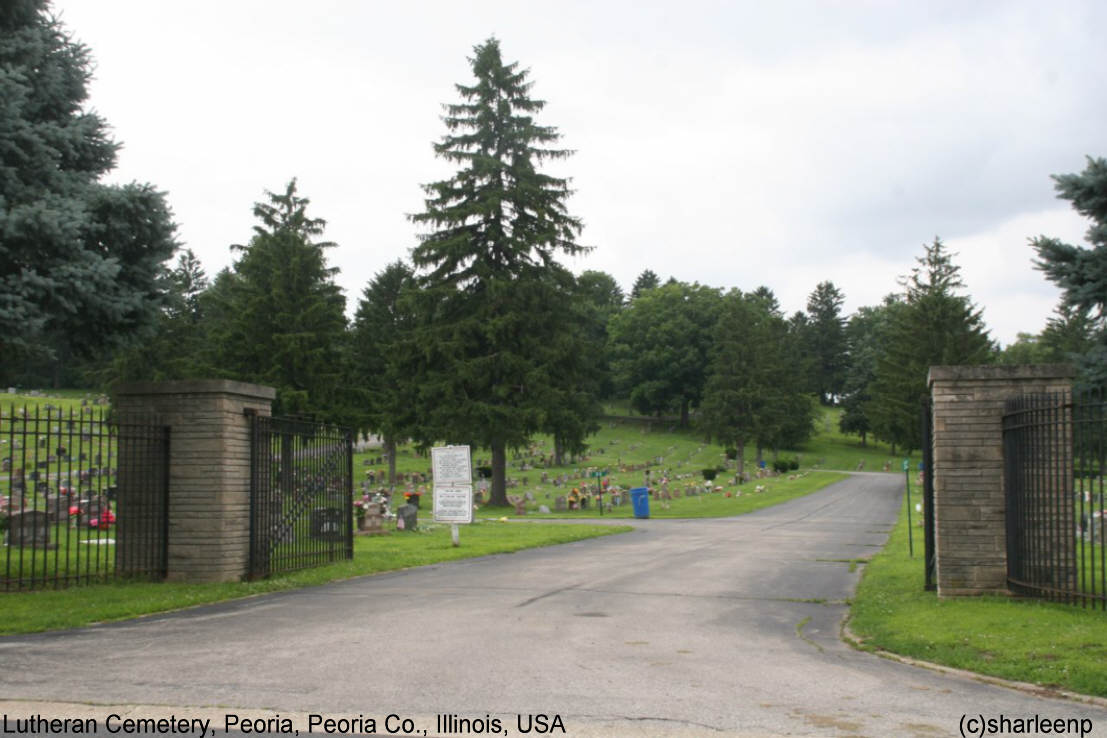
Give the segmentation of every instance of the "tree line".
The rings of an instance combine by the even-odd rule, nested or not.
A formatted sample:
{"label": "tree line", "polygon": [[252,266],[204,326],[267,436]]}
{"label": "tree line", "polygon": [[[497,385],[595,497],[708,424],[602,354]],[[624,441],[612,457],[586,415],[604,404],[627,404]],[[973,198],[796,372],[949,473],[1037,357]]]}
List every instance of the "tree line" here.
{"label": "tree line", "polygon": [[1065,292],[1046,330],[1001,350],[990,338],[947,247],[936,238],[882,303],[844,315],[844,293],[830,281],[815,285],[804,310],[785,316],[771,288],[727,289],[679,281],[644,269],[627,294],[607,272],[570,273],[558,259],[588,252],[577,240],[584,225],[567,210],[571,182],[542,172],[544,162],[568,158],[557,129],[536,121],[545,103],[531,96],[530,72],[504,60],[495,37],[473,47],[471,83],[456,85],[458,101],[444,106],[445,133],[433,150],[457,169],[451,177],[424,185],[424,208],[410,217],[420,236],[408,259],[395,261],[367,280],[351,319],[326,254],[334,247],[294,179],[253,206],[256,224],[248,241],[231,247],[235,263],[210,278],[191,249],[180,250],[164,195],[151,186],[106,187],[97,180],[113,167],[116,148],[103,119],[84,110],[89,52],[65,33],[43,0],[27,0],[0,11],[0,60],[22,73],[0,75],[1,106],[0,239],[0,380],[6,383],[107,386],[119,381],[225,377],[277,387],[275,413],[308,416],[379,434],[391,451],[401,441],[465,443],[488,450],[492,460],[492,500],[505,503],[506,454],[541,433],[553,436],[556,456],[582,453],[608,402],[625,399],[635,411],[696,429],[728,447],[764,452],[800,446],[811,436],[819,406],[841,405],[841,430],[907,450],[919,447],[919,406],[929,365],[1061,360],[1078,362],[1085,382],[1103,382],[1104,329],[1107,163],[1091,158],[1084,173],[1057,177],[1058,192],[1093,222],[1087,250],[1044,237],[1032,241],[1041,270]]}

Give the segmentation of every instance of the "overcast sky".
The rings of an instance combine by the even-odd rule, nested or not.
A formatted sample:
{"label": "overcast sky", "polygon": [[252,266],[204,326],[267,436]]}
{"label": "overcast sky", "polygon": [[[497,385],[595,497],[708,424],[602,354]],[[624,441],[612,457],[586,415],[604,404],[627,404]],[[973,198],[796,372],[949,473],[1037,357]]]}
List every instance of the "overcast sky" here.
{"label": "overcast sky", "polygon": [[949,245],[995,339],[1005,344],[1043,327],[1060,293],[1032,267],[1028,239],[1042,233],[1080,244],[1088,224],[1055,195],[1050,174],[1081,171],[1087,156],[1107,156],[1107,2],[1080,2],[640,2],[374,2],[350,0],[55,0],[53,6],[75,38],[90,46],[97,65],[89,104],[105,117],[124,146],[111,181],[147,181],[168,193],[183,243],[197,253],[210,277],[233,260],[228,245],[250,239],[253,203],[296,177],[313,215],[327,220],[332,259],[352,312],[368,280],[392,261],[407,257],[419,231],[404,216],[423,210],[421,185],[451,173],[431,148],[444,132],[440,104],[459,100],[452,85],[471,82],[471,47],[495,34],[507,59],[530,69],[534,96],[548,102],[538,122],[557,127],[576,155],[547,171],[574,179],[570,210],[586,222],[580,241],[596,248],[566,265],[609,272],[627,289],[642,270],[719,287],[772,287],[787,313],[802,309],[817,282],[831,279],[846,295],[846,311],[881,301],[936,235]]}

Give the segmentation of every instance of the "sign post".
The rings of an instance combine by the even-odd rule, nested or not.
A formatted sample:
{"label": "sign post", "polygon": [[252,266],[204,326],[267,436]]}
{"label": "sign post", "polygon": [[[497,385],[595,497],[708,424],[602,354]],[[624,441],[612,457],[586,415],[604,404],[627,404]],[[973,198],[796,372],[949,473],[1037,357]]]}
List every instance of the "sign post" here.
{"label": "sign post", "polygon": [[470,452],[469,446],[432,447],[433,500],[433,518],[435,522],[446,522],[451,524],[451,533],[453,546],[459,546],[459,535],[458,524],[468,524],[472,522],[472,476]]}
{"label": "sign post", "polygon": [[910,483],[909,459],[905,458],[903,462],[903,470],[905,474],[907,514],[909,545],[909,556],[913,558],[913,534],[911,518]]}

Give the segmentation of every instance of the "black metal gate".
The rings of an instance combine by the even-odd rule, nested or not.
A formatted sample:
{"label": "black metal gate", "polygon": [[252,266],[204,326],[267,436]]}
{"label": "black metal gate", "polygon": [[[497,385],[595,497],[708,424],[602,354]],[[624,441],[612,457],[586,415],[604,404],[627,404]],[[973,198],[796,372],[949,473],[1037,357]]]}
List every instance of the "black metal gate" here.
{"label": "black metal gate", "polygon": [[167,564],[169,428],[150,418],[121,418],[100,407],[87,405],[66,410],[43,403],[36,406],[0,408],[0,528],[3,532],[3,546],[0,550],[0,591],[16,591],[99,581],[118,575],[164,579]]}
{"label": "black metal gate", "polygon": [[1049,393],[1025,395],[1007,401],[1004,418],[1004,479],[1007,509],[1007,540],[1008,586],[1015,592],[1046,599],[1107,608],[1107,562],[1104,543],[1107,509],[1104,499],[1104,465],[1107,424],[1102,396],[1098,392],[1081,394]]}
{"label": "black metal gate", "polygon": [[925,590],[937,590],[936,572],[936,554],[934,498],[932,403],[930,396],[924,396],[922,403],[922,449],[923,483],[924,547],[925,565]]}
{"label": "black metal gate", "polygon": [[254,416],[253,424],[251,479],[250,577],[254,578],[316,566],[353,557],[353,452],[352,435],[347,429],[299,419]]}

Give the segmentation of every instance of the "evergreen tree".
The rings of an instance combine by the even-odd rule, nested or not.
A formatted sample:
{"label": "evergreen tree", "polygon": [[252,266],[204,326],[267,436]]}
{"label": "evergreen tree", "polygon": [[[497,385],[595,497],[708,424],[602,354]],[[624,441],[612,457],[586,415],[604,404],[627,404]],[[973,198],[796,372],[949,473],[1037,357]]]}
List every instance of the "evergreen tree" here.
{"label": "evergreen tree", "polygon": [[1089,157],[1084,171],[1079,174],[1054,175],[1055,187],[1061,198],[1069,200],[1077,212],[1093,221],[1085,236],[1091,248],[1075,246],[1042,236],[1032,239],[1031,244],[1038,256],[1035,265],[1045,273],[1048,279],[1062,289],[1065,303],[1083,310],[1094,310],[1096,319],[1107,317],[1107,159]]}
{"label": "evergreen tree", "polygon": [[940,240],[936,238],[932,245],[924,245],[924,256],[917,258],[918,265],[901,282],[904,288],[903,302],[890,310],[887,340],[877,361],[868,413],[877,436],[909,450],[919,448],[921,400],[927,392],[926,377],[930,366],[986,363],[992,359],[994,349],[979,311],[968,297],[958,294],[964,286],[959,275],[960,270]]}
{"label": "evergreen tree", "polygon": [[841,313],[844,297],[841,291],[831,282],[827,281],[818,284],[807,300],[808,328],[805,332],[807,351],[812,361],[813,390],[824,404],[832,404],[843,391],[847,362],[847,349],[844,318]]}
{"label": "evergreen tree", "polygon": [[[657,274],[649,269],[645,269],[640,273],[632,287],[630,299],[633,300],[641,296],[645,291],[657,288],[660,284],[660,280]],[[672,277],[670,283],[675,281]]]}
{"label": "evergreen tree", "polygon": [[314,415],[333,422],[347,423],[351,421],[349,399],[341,394],[345,341],[345,298],[333,279],[338,269],[327,266],[324,250],[334,243],[312,241],[325,229],[325,221],[307,217],[308,199],[297,196],[295,178],[280,195],[267,191],[268,202],[255,203],[254,214],[260,221],[251,240],[245,246],[231,246],[241,253],[233,275],[215,283],[223,290],[224,305],[214,305],[211,339],[218,347],[217,366],[230,377],[272,385],[278,390],[273,414]]}
{"label": "evergreen tree", "polygon": [[365,288],[355,316],[353,328],[353,375],[360,394],[358,428],[380,434],[389,460],[389,484],[395,484],[397,443],[417,434],[417,417],[415,413],[417,390],[411,371],[411,358],[418,349],[413,343],[415,318],[411,310],[409,293],[415,285],[414,271],[406,264],[398,260],[376,275]]}
{"label": "evergreen tree", "polygon": [[207,360],[211,358],[207,346],[201,296],[209,285],[201,264],[190,248],[178,256],[177,264],[170,274],[168,295],[156,325],[116,352],[108,362],[93,371],[98,383],[108,385],[122,381],[159,381],[210,376],[212,369]]}
{"label": "evergreen tree", "polygon": [[795,332],[796,323],[787,321],[774,309],[775,299],[766,288],[756,293],[743,294],[735,289],[723,298],[714,329],[710,364],[701,410],[701,427],[718,442],[739,449],[738,472],[743,473],[744,465],[742,450],[747,442],[755,442],[760,460],[762,448],[797,447],[809,439],[813,431],[815,403],[805,390],[802,365],[796,360],[803,349]]}
{"label": "evergreen tree", "polygon": [[91,355],[152,324],[169,288],[164,262],[175,252],[174,228],[164,195],[149,185],[106,186],[98,180],[115,166],[118,144],[111,139],[106,121],[84,109],[92,65],[89,50],[71,38],[43,0],[5,2],[0,13],[0,354],[7,359],[61,350],[68,355]]}
{"label": "evergreen tree", "polygon": [[[1085,327],[1090,328],[1095,340],[1089,347],[1079,347],[1081,341],[1070,333],[1070,337],[1076,339],[1067,345],[1076,351],[1065,351],[1080,370],[1080,384],[1103,387],[1107,386],[1107,332],[1104,327],[1107,316],[1107,159],[1089,157],[1084,171],[1079,174],[1054,175],[1055,187],[1060,197],[1070,201],[1078,213],[1092,220],[1085,237],[1091,248],[1076,246],[1043,236],[1031,240],[1038,257],[1034,264],[1045,273],[1047,278],[1062,289],[1062,302],[1074,321],[1070,326],[1077,334]],[[1050,340],[1062,340],[1056,330]]]}
{"label": "evergreen tree", "polygon": [[533,117],[545,103],[531,98],[527,71],[502,59],[499,41],[493,38],[475,47],[470,62],[476,83],[455,86],[463,101],[445,106],[447,133],[434,147],[437,155],[460,166],[453,177],[423,186],[427,196],[424,212],[411,216],[413,221],[432,228],[411,252],[422,289],[417,298],[418,342],[421,349],[419,412],[425,424],[420,432],[423,441],[475,442],[491,451],[493,473],[490,502],[506,505],[506,448],[521,446],[544,425],[557,393],[552,392],[560,351],[570,350],[567,303],[573,277],[555,261],[559,254],[576,255],[586,250],[575,242],[582,223],[568,213],[565,202],[570,193],[568,181],[541,173],[537,167],[546,160],[566,158],[572,152],[552,147],[561,138],[555,128],[537,125]]}
{"label": "evergreen tree", "polygon": [[1103,329],[1102,322],[1092,317],[1089,310],[1070,305],[1063,301],[1054,309],[1054,315],[1047,320],[1046,326],[1041,333],[1040,342],[1045,350],[1044,362],[1069,362],[1079,364],[1096,346],[1098,337]]}
{"label": "evergreen tree", "polygon": [[873,425],[868,413],[871,400],[871,386],[875,378],[877,359],[887,342],[889,314],[900,301],[897,295],[889,295],[882,305],[873,307],[863,307],[850,317],[846,330],[848,350],[848,367],[846,373],[841,404],[843,411],[839,419],[839,428],[842,433],[856,434],[860,436],[862,445],[867,445],[868,434],[872,431]]}
{"label": "evergreen tree", "polygon": [[621,311],[625,302],[625,295],[615,279],[609,274],[600,271],[586,270],[577,278],[574,293],[574,305],[582,311],[580,320],[597,363],[597,368],[600,373],[599,398],[604,399],[612,397],[615,391],[615,385],[606,348],[608,341],[608,326],[613,317]]}

